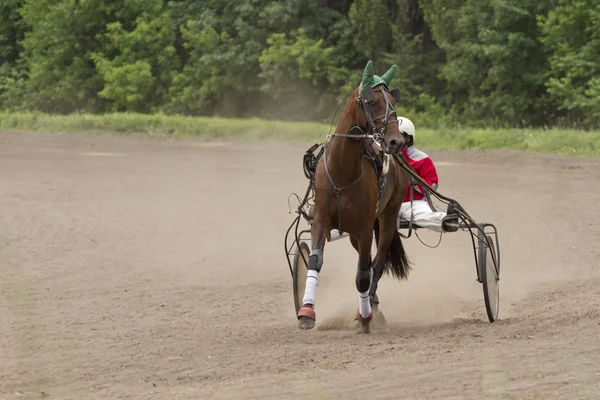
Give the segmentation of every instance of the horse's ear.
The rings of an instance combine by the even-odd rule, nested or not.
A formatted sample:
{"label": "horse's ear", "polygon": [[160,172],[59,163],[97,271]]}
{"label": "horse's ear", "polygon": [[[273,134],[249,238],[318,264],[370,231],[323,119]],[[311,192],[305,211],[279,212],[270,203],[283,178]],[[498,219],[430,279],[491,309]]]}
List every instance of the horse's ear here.
{"label": "horse's ear", "polygon": [[396,71],[398,67],[394,64],[382,77],[382,79],[388,87],[390,86],[391,82]]}
{"label": "horse's ear", "polygon": [[392,95],[396,102],[397,104],[400,101],[401,97],[400,89],[393,89],[391,92]]}
{"label": "horse's ear", "polygon": [[369,60],[363,72],[363,74],[360,87],[361,92],[365,87],[369,86],[369,87],[373,84],[374,80],[373,75],[373,64],[371,60]]}

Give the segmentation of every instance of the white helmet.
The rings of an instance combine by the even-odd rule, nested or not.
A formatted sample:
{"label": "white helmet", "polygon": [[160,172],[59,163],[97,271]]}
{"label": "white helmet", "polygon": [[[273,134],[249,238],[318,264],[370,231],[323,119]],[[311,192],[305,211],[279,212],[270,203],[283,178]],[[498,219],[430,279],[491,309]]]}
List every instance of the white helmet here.
{"label": "white helmet", "polygon": [[413,138],[413,142],[414,141],[415,133],[415,127],[411,120],[405,117],[398,117],[398,126],[400,131],[405,133]]}

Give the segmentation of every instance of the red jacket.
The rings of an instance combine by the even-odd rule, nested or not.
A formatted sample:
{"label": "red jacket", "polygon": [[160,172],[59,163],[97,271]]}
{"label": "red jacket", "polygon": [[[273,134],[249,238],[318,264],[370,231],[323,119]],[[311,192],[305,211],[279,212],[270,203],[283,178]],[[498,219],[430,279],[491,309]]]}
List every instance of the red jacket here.
{"label": "red jacket", "polygon": [[[436,169],[432,161],[427,154],[411,146],[410,148],[401,150],[402,152],[411,166],[424,181],[429,185],[438,184],[438,177]],[[415,188],[413,196],[413,200],[420,200],[424,198],[425,191],[419,183]],[[405,202],[410,202],[410,185],[409,183],[404,201]]]}

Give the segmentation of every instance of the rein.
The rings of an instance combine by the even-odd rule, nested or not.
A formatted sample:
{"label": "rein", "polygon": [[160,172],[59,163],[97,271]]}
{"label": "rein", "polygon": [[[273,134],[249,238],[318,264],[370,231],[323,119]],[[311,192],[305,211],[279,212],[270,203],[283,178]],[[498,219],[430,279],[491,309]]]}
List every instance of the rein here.
{"label": "rein", "polygon": [[[340,194],[342,190],[352,186],[360,181],[363,175],[363,166],[361,162],[361,170],[358,178],[346,185],[341,187],[337,187],[330,174],[327,164],[326,149],[329,142],[332,137],[341,137],[356,140],[372,140],[381,146],[381,142],[385,139],[385,132],[387,125],[398,122],[397,118],[393,118],[388,121],[388,117],[397,115],[388,98],[384,94],[384,89],[380,88],[375,91],[381,91],[386,103],[386,111],[384,115],[373,118],[369,101],[364,99],[360,96],[356,97],[357,107],[357,112],[359,108],[364,115],[368,125],[366,133],[358,124],[358,112],[356,114],[356,125],[351,128],[349,132],[357,130],[361,133],[336,133],[326,136],[326,142],[323,148],[323,159],[325,172],[333,188],[334,193],[336,197],[338,212],[338,231],[342,235],[342,214]],[[375,121],[384,118],[379,128],[375,125]],[[357,105],[360,104],[360,109]]]}

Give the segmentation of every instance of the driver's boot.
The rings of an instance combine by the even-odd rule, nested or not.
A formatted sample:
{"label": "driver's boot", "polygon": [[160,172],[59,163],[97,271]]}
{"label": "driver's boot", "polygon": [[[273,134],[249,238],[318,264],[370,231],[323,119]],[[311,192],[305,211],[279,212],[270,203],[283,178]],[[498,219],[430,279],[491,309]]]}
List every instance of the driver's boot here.
{"label": "driver's boot", "polygon": [[449,202],[446,215],[442,219],[441,225],[444,232],[454,232],[458,231],[459,225],[459,220],[458,215],[452,205],[453,204]]}

